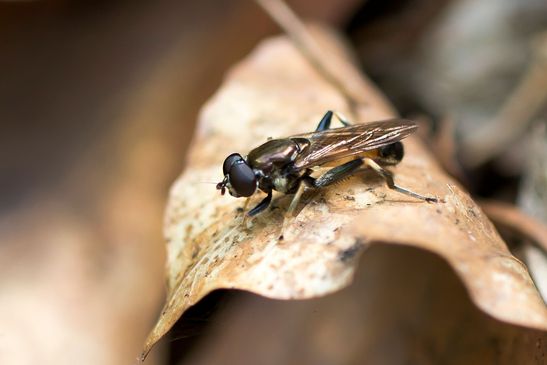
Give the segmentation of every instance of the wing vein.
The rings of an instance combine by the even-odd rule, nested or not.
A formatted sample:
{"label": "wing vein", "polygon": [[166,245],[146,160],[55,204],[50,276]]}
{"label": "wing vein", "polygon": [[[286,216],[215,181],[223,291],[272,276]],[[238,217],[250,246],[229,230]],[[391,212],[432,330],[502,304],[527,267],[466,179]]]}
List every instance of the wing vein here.
{"label": "wing vein", "polygon": [[402,119],[390,119],[390,120],[374,122],[365,124],[358,124],[319,132],[315,132],[293,136],[291,138],[305,138],[309,140],[310,144],[296,159],[294,163],[294,170],[300,170],[316,166],[362,153],[366,151],[376,149],[381,147],[398,141],[406,137],[417,129],[417,125],[413,121]]}

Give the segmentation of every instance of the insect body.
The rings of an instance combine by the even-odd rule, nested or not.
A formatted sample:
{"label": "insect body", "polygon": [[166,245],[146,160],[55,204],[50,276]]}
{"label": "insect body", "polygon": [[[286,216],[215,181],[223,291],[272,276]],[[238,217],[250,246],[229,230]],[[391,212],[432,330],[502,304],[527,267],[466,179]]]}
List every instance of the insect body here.
{"label": "insect body", "polygon": [[[414,122],[403,119],[394,119],[364,124],[350,124],[336,112],[328,111],[320,122],[315,132],[291,136],[283,139],[272,139],[250,151],[245,160],[240,154],[234,153],[226,158],[223,165],[224,179],[216,186],[224,195],[226,188],[233,197],[251,197],[258,189],[268,194],[261,202],[246,214],[254,216],[268,207],[271,201],[273,190],[288,194],[295,194],[287,213],[292,214],[305,188],[322,188],[351,175],[364,166],[371,168],[384,178],[389,188],[413,197],[430,202],[437,202],[436,198],[422,196],[395,184],[391,173],[382,166],[396,165],[402,160],[404,153],[403,144],[399,141],[416,130],[417,126]],[[311,177],[312,167],[334,165],[332,168],[318,178]],[[335,115],[345,127],[329,129],[333,115]]]}

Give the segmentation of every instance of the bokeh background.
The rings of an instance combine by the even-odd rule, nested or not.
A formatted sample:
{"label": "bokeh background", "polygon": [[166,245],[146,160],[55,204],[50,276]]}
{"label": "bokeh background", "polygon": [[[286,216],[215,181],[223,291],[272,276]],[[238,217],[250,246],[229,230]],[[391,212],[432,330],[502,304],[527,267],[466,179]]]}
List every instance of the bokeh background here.
{"label": "bokeh background", "polygon": [[[141,346],[160,309],[164,295],[162,217],[169,186],[182,169],[200,107],[221,84],[224,73],[265,37],[279,33],[279,29],[255,2],[247,0],[159,1],[51,1],[0,1],[0,364],[126,364],[135,362]],[[540,0],[436,0],[321,0],[296,0],[288,2],[303,19],[327,23],[345,33],[365,71],[404,115],[420,121],[431,132],[423,134],[446,168],[477,197],[497,199],[516,204],[537,218],[547,222],[547,139],[545,130],[547,81],[547,2]],[[316,327],[293,318],[302,318],[300,307],[282,307],[263,312],[275,302],[236,292],[216,292],[187,314],[168,339],[147,358],[149,364],[221,363],[230,357],[218,349],[241,351],[241,347],[220,339],[246,337],[253,319],[275,312],[274,318],[292,318],[293,325],[273,332],[281,336]],[[422,281],[408,274],[424,260],[432,263],[424,278],[440,270],[437,259],[406,251],[402,271],[392,279]],[[361,355],[380,363],[401,363],[397,357],[386,359],[370,353],[348,352],[333,344],[332,359],[323,363],[360,363]],[[309,350],[350,330],[339,323],[352,323],[351,318],[343,317],[311,345],[301,345]],[[276,363],[320,363],[312,357],[268,357]],[[448,273],[447,279],[463,306],[470,305],[460,284]],[[285,353],[286,341],[278,347],[256,346],[256,354]],[[420,348],[413,363],[426,363],[433,358]],[[342,299],[326,304],[330,309],[347,302]],[[298,341],[292,337],[293,352],[297,353]],[[268,323],[256,327],[268,332]]]}

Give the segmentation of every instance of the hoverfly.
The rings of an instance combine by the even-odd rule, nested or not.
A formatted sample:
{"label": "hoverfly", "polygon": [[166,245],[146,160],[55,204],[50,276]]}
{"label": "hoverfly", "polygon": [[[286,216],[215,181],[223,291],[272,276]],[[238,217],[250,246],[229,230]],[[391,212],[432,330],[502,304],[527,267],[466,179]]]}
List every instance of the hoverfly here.
{"label": "hoverfly", "polygon": [[[259,189],[268,195],[246,215],[253,216],[265,210],[271,202],[273,190],[286,194],[295,194],[286,214],[291,215],[298,203],[306,187],[315,188],[322,188],[339,181],[353,174],[362,167],[367,167],[377,172],[386,182],[389,188],[412,197],[429,202],[438,202],[436,198],[423,196],[395,184],[392,173],[383,167],[397,164],[403,159],[404,149],[401,140],[417,130],[417,126],[413,121],[402,119],[393,119],[363,124],[350,124],[341,114],[328,111],[321,120],[314,132],[295,135],[280,139],[272,139],[250,151],[245,159],[238,153],[231,153],[223,163],[224,179],[215,186],[224,195],[226,188],[233,197],[250,197]],[[337,164],[318,178],[311,177],[313,167],[328,165]],[[339,128],[329,129],[334,114],[344,126]]]}

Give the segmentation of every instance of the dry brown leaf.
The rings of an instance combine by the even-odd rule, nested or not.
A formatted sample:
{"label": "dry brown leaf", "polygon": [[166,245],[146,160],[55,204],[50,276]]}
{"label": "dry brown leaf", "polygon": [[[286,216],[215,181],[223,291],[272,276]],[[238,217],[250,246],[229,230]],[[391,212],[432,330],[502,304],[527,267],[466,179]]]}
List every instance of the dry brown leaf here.
{"label": "dry brown leaf", "polygon": [[[341,365],[354,364],[392,365],[397,364],[429,365],[433,364],[454,365],[523,365],[544,365],[547,358],[547,332],[536,331],[498,321],[480,311],[471,302],[461,281],[439,256],[409,246],[373,245],[360,260],[351,285],[330,295],[314,299],[293,301],[273,300],[246,293],[230,294],[228,302],[223,301],[222,308],[215,312],[214,321],[209,323],[205,336],[178,365],[236,364],[240,365],[317,364]],[[197,305],[202,308],[213,298],[208,298]],[[176,344],[177,348],[184,348],[184,341]],[[184,313],[181,327],[186,326]]]}
{"label": "dry brown leaf", "polygon": [[[231,152],[238,151],[244,154],[270,137],[280,137],[312,130],[327,108],[347,112],[345,98],[318,74],[285,37],[278,37],[263,42],[249,57],[234,68],[220,90],[203,109],[186,170],[172,188],[165,221],[165,231],[168,247],[168,298],[158,322],[147,340],[143,355],[168,331],[186,309],[212,290],[223,288],[245,289],[271,298],[296,299],[322,296],[347,286],[352,281],[360,253],[372,242],[415,246],[437,254],[449,263],[462,280],[475,304],[493,317],[507,322],[547,331],[547,311],[524,265],[512,256],[492,225],[466,193],[440,170],[417,140],[411,137],[405,141],[406,157],[394,170],[398,184],[421,193],[435,195],[444,199],[444,203],[430,204],[417,201],[387,189],[381,180],[369,174],[357,175],[333,187],[307,195],[298,208],[298,214],[284,233],[284,240],[279,240],[283,214],[292,197],[280,195],[274,197],[274,207],[251,220],[244,227],[240,211],[244,201],[221,195],[208,182],[221,180],[221,162]],[[358,108],[356,119],[363,122],[391,117],[395,114],[374,88],[348,61],[339,65],[339,75],[353,90],[358,89],[369,103]],[[329,32],[316,30],[315,34],[326,54],[341,53],[341,46]],[[250,204],[256,204],[262,197],[257,195]]]}

